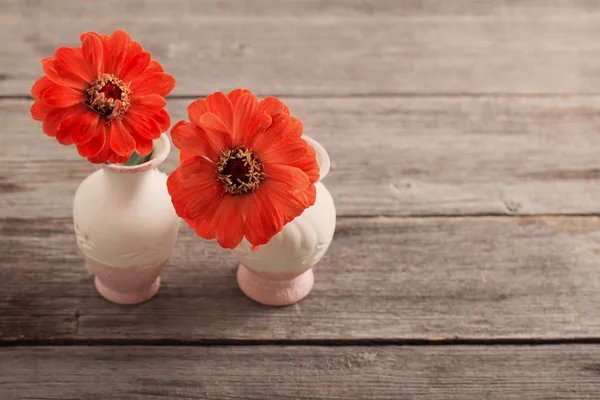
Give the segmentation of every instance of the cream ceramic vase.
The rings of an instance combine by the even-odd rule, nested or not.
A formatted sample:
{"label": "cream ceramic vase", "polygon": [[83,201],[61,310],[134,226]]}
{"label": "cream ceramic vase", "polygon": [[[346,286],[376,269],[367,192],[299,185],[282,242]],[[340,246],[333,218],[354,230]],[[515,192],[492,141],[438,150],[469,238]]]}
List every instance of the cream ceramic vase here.
{"label": "cream ceramic vase", "polygon": [[296,303],[308,295],[312,288],[314,281],[313,268],[325,254],[333,238],[336,222],[336,210],[331,194],[321,182],[330,170],[330,162],[328,154],[318,142],[305,136],[303,138],[314,147],[320,169],[320,180],[316,184],[317,194],[315,204],[291,222],[284,226],[283,230],[272,238],[270,242],[253,252],[251,244],[245,240],[233,251],[240,263],[237,273],[238,285],[247,296],[260,303],[271,306],[282,306]]}
{"label": "cream ceramic vase", "polygon": [[119,304],[136,304],[149,300],[159,289],[161,272],[165,266],[176,242],[180,221],[173,208],[166,184],[167,175],[155,169],[168,157],[171,145],[168,138],[164,133],[154,144],[153,158],[149,161],[138,166],[126,166],[103,164],[102,168],[88,176],[79,186],[74,198],[73,215],[77,243],[91,272],[95,275],[95,285],[99,293],[109,301]]}

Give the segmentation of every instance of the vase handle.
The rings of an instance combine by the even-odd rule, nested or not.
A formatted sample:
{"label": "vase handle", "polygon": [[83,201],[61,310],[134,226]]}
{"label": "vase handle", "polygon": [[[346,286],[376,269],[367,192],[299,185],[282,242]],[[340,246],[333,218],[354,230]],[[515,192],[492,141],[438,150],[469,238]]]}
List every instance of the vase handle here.
{"label": "vase handle", "polygon": [[320,168],[320,176],[319,181],[323,180],[329,172],[331,166],[330,157],[325,149],[320,143],[306,135],[303,135],[302,138],[306,141],[311,145],[312,145],[315,150],[316,154],[316,158]]}

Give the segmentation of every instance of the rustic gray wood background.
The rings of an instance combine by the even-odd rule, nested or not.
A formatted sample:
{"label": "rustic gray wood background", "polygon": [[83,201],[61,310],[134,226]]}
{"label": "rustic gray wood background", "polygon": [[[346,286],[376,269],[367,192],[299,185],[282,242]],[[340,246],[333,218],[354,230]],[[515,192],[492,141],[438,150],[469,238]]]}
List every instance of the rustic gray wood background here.
{"label": "rustic gray wood background", "polygon": [[[0,0],[0,399],[240,399],[600,399],[600,97],[600,3],[592,0],[483,0],[475,1],[325,0],[141,1]],[[338,225],[332,248],[317,269],[315,289],[307,299],[289,308],[265,308],[245,298],[236,286],[234,257],[214,244],[201,241],[185,226],[163,279],[160,292],[152,301],[137,307],[114,306],[98,296],[77,250],[71,220],[71,201],[78,183],[94,170],[71,149],[56,145],[29,116],[29,87],[41,73],[39,59],[51,55],[58,45],[77,45],[80,32],[91,30],[109,33],[118,28],[129,30],[179,82],[168,106],[174,121],[184,118],[187,103],[216,90],[247,87],[262,96],[278,94],[305,123],[307,133],[327,147],[334,165],[326,182],[338,206]],[[162,169],[173,171],[178,154],[174,151]]]}

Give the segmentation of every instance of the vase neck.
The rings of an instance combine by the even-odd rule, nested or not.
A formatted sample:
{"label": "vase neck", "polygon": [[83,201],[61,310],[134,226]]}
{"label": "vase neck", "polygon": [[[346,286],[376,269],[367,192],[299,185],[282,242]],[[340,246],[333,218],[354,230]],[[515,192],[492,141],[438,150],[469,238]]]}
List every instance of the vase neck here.
{"label": "vase neck", "polygon": [[151,174],[152,169],[129,173],[122,173],[105,169],[102,171],[112,195],[128,198],[133,194],[137,192]]}
{"label": "vase neck", "polygon": [[171,146],[168,137],[163,133],[160,138],[154,141],[153,155],[150,160],[142,164],[133,166],[129,166],[114,164],[101,164],[103,176],[108,187],[115,196],[122,196],[127,199],[137,192],[152,174],[154,169],[164,162],[169,154]]}

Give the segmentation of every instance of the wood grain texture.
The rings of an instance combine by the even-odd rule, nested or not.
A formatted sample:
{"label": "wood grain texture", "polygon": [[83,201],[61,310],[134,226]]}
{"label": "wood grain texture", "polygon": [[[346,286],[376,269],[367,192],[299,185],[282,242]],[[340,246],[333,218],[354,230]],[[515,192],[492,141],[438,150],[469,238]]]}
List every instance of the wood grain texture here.
{"label": "wood grain texture", "polygon": [[54,347],[0,348],[0,397],[4,400],[42,399],[47,400],[86,399],[90,400],[111,399],[146,400],[170,399],[261,400],[302,399],[347,400],[422,399],[501,400],[596,399],[600,388],[600,347],[591,345],[574,346],[498,347],[465,346],[407,347],[279,347]]}
{"label": "wood grain texture", "polygon": [[402,340],[475,339],[515,339],[600,338],[600,323],[597,306],[600,302],[600,275],[597,270],[600,250],[600,217],[477,217],[463,218],[340,219],[331,249],[316,270],[316,285],[308,298],[294,306],[282,308],[263,307],[246,298],[237,287],[234,276],[236,263],[230,253],[199,239],[186,227],[182,229],[173,257],[164,272],[160,292],[151,302],[135,307],[118,306],[108,303],[97,295],[77,250],[70,220],[1,220],[0,230],[0,338],[5,341],[63,339],[100,340],[108,339],[237,340],[341,340],[364,339]]}
{"label": "wood grain texture", "polygon": [[[407,1],[385,0],[203,0],[135,0],[129,1],[1,0],[0,11],[0,297],[0,400],[141,399],[446,399],[482,400],[596,399],[600,390],[600,275],[597,268],[600,251],[600,163],[599,62],[600,4],[590,0]],[[78,184],[94,169],[73,151],[45,138],[28,114],[30,85],[41,75],[39,59],[51,55],[59,45],[76,45],[80,32],[94,30],[108,33],[117,28],[129,30],[179,82],[168,107],[174,122],[184,117],[189,99],[218,90],[247,86],[259,95],[279,95],[305,123],[307,133],[328,148],[334,164],[326,183],[335,199],[340,217],[332,247],[317,269],[314,292],[301,303],[285,308],[264,308],[245,297],[235,285],[236,259],[213,243],[204,242],[184,226],[158,295],[150,302],[134,307],[112,305],[99,297],[78,253],[70,219],[72,198]],[[162,168],[170,173],[178,163],[175,150]],[[562,344],[527,346],[542,341]]]}
{"label": "wood grain texture", "polygon": [[580,17],[600,11],[600,5],[592,0],[529,0],[525,1],[503,0],[492,2],[472,0],[455,0],[451,2],[440,2],[436,0],[404,0],[401,5],[395,0],[295,0],[287,2],[276,0],[230,0],[225,2],[221,0],[172,0],[166,3],[160,0],[132,0],[125,2],[118,0],[102,0],[105,13],[89,13],[99,2],[90,1],[91,5],[80,2],[72,3],[67,0],[4,0],[0,5],[1,14],[8,18],[36,18],[40,16],[62,19],[69,17],[109,19],[120,16],[105,11],[118,10],[122,15],[135,20],[178,19],[193,17],[230,17],[243,18],[299,16],[329,18],[337,16],[350,17],[373,17],[390,16],[406,18],[423,17],[429,18],[458,17],[514,18],[542,11],[549,15],[563,15],[563,18]]}
{"label": "wood grain texture", "polygon": [[195,95],[240,86],[249,87],[262,94],[301,95],[339,95],[399,93],[598,93],[600,62],[596,55],[600,49],[600,13],[598,5],[590,1],[461,1],[457,2],[411,1],[306,0],[297,2],[278,2],[274,0],[222,2],[158,1],[143,2],[42,0],[27,1],[5,0],[2,5],[0,32],[3,42],[0,58],[0,95],[25,95],[41,72],[40,59],[51,55],[59,45],[77,45],[80,32],[91,30],[109,33],[118,28],[129,30],[179,81],[174,94]]}
{"label": "wood grain texture", "polygon": [[[334,197],[339,216],[385,215],[562,214],[600,213],[600,186],[597,182],[600,175],[600,97],[536,97],[526,98],[492,97],[461,98],[440,96],[420,98],[306,99],[284,98],[294,113],[304,121],[306,133],[321,142],[329,152],[332,160],[332,169],[325,182]],[[73,197],[78,184],[96,168],[79,157],[74,147],[63,147],[41,132],[41,124],[32,120],[29,114],[30,100],[0,100],[0,122],[3,132],[0,138],[0,217],[70,217]],[[171,100],[168,107],[174,122],[186,117],[186,108],[191,100]],[[177,165],[178,152],[176,148],[161,169],[169,174]]]}

